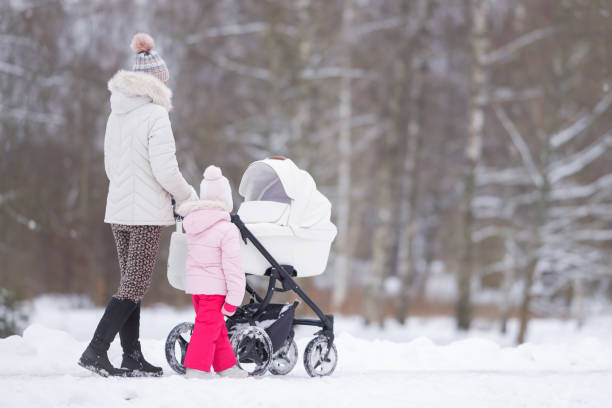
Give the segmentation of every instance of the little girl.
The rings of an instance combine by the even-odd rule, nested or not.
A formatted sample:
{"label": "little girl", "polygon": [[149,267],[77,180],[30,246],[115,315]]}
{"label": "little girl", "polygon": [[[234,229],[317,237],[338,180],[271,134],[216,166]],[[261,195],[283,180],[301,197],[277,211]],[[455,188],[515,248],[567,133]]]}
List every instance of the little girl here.
{"label": "little girl", "polygon": [[248,373],[238,367],[237,362],[229,341],[223,315],[231,316],[242,302],[245,289],[245,276],[240,253],[240,235],[236,226],[231,223],[229,213],[233,207],[232,195],[229,183],[218,167],[209,166],[205,171],[200,187],[200,200],[185,203],[176,211],[184,217],[183,226],[187,235],[188,251],[185,280],[185,292],[192,295],[194,308],[196,313],[195,325],[184,362],[187,378],[212,376],[211,365],[217,375],[238,378],[248,377]]}

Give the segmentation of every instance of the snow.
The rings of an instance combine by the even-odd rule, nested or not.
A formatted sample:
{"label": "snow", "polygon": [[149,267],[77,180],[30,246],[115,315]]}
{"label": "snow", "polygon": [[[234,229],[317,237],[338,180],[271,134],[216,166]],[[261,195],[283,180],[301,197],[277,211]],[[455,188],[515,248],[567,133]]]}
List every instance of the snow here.
{"label": "snow", "polygon": [[[22,335],[0,339],[0,392],[5,407],[51,406],[56,407],[198,407],[207,406],[238,407],[327,407],[371,407],[373,403],[388,407],[604,407],[609,405],[609,392],[612,383],[612,326],[609,316],[594,317],[579,331],[574,322],[549,319],[536,319],[530,328],[529,343],[517,347],[512,345],[518,322],[510,321],[509,335],[498,334],[495,324],[476,320],[474,329],[469,333],[457,334],[451,318],[411,318],[405,327],[389,320],[384,328],[363,326],[359,318],[337,317],[336,328],[339,360],[337,369],[330,378],[309,378],[303,368],[301,354],[312,335],[312,328],[300,328],[296,335],[300,356],[296,368],[286,377],[268,375],[258,379],[235,380],[229,379],[187,380],[173,372],[166,363],[163,350],[166,335],[177,323],[194,319],[192,310],[158,306],[142,310],[142,351],[153,363],[163,365],[165,372],[164,378],[101,378],[78,367],[76,363],[102,313],[102,309],[91,307],[85,299],[44,297],[32,303],[31,324]],[[120,363],[121,349],[116,340],[108,351],[113,364]]]}

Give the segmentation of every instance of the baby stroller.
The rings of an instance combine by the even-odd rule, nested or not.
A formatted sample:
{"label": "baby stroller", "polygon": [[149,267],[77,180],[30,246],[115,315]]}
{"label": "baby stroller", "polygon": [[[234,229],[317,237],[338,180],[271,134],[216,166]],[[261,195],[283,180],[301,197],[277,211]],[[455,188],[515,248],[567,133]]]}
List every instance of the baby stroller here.
{"label": "baby stroller", "polygon": [[[275,156],[251,164],[243,174],[238,193],[245,198],[237,213],[231,215],[232,222],[237,226],[243,239],[242,250],[243,261],[246,275],[268,276],[267,292],[259,295],[247,281],[246,289],[251,301],[237,309],[236,313],[226,321],[229,337],[240,367],[249,372],[250,376],[261,376],[268,371],[275,375],[287,375],[297,363],[298,351],[294,338],[294,325],[321,327],[304,351],[304,366],[310,376],[328,376],[335,370],[338,356],[334,343],[333,316],[324,314],[299,286],[294,278],[315,276],[324,273],[333,239],[337,232],[335,225],[330,221],[331,205],[328,199],[318,191],[311,175],[300,169],[290,160],[283,157]],[[184,360],[190,336],[193,330],[193,323],[185,322],[174,327],[169,334],[166,343],[166,358],[172,369],[178,373],[185,373]],[[185,270],[186,244],[177,218],[177,232],[173,233],[168,264],[168,280],[172,286],[183,290],[182,279]],[[296,318],[294,313],[300,301],[289,304],[272,303],[273,293],[292,291],[311,308],[317,319]]]}

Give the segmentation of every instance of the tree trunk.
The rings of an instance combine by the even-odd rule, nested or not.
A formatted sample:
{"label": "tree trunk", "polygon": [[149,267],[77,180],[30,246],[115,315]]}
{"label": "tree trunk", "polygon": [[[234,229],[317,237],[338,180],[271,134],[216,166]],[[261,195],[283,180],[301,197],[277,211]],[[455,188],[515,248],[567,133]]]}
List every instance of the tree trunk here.
{"label": "tree trunk", "polygon": [[278,21],[282,21],[281,11],[273,4],[268,4],[270,8],[266,11],[268,18],[267,22],[269,26],[264,35],[264,42],[266,50],[267,62],[267,67],[270,73],[271,80],[269,82],[269,95],[266,115],[268,123],[268,150],[274,155],[288,155],[288,146],[290,139],[290,131],[284,122],[284,116],[282,110],[283,105],[281,83],[284,65],[282,53],[279,44],[279,34],[277,30]]}
{"label": "tree trunk", "polygon": [[486,90],[486,73],[484,63],[486,52],[486,30],[487,0],[476,0],[473,8],[471,2],[467,2],[471,23],[471,33],[470,37],[472,66],[471,68],[469,126],[468,131],[468,138],[465,153],[466,166],[464,177],[464,189],[462,203],[462,232],[460,236],[462,240],[462,248],[459,266],[458,281],[458,297],[455,310],[458,328],[462,330],[469,330],[471,322],[471,285],[473,262],[473,245],[471,236],[473,221],[472,203],[475,191],[475,170],[480,160],[484,117],[482,103]]}
{"label": "tree trunk", "polygon": [[[352,101],[351,78],[347,75],[343,75],[340,81],[340,103],[339,107],[340,121],[340,129],[337,147],[338,151],[338,194],[337,219],[338,235],[336,239],[335,270],[335,283],[332,294],[332,308],[336,313],[340,309],[346,298],[351,255],[349,237],[351,202],[351,159],[352,155],[351,142],[351,131]],[[346,0],[344,4],[343,17],[343,41],[344,47],[343,66],[347,71],[351,66],[350,29],[353,18],[353,7],[352,0]]]}
{"label": "tree trunk", "polygon": [[[392,227],[391,222],[393,214],[393,206],[391,186],[392,178],[392,158],[387,156],[383,158],[377,172],[377,204],[376,225],[373,236],[372,263],[371,271],[366,291],[364,304],[365,306],[364,315],[366,324],[377,322],[382,326],[384,317],[384,303],[382,298],[383,294],[383,281],[389,266],[392,241]],[[388,132],[388,134],[384,136],[384,140],[387,147],[392,146],[393,142],[392,132]]]}
{"label": "tree trunk", "polygon": [[536,257],[529,264],[525,272],[525,283],[523,289],[523,294],[519,313],[520,325],[517,339],[517,343],[520,344],[524,343],[526,337],[529,318],[529,313],[531,298],[531,289],[535,272],[535,269],[538,262]]}
{"label": "tree trunk", "polygon": [[409,105],[410,118],[407,131],[408,137],[408,147],[407,158],[404,165],[404,174],[402,180],[402,194],[403,208],[401,232],[399,237],[398,274],[401,282],[399,306],[397,312],[397,319],[403,325],[407,317],[414,278],[413,240],[418,231],[418,227],[416,214],[419,197],[420,158],[422,142],[422,131],[426,110],[425,85],[428,69],[428,51],[430,35],[429,21],[433,12],[433,0],[423,0],[422,6],[426,12],[415,40],[417,45],[412,58],[414,70],[412,74],[412,80],[410,92]]}
{"label": "tree trunk", "polygon": [[576,320],[577,327],[580,328],[584,325],[585,318],[584,299],[584,279],[582,274],[579,272],[575,274],[573,281],[572,306],[572,312],[573,316]]}
{"label": "tree trunk", "polygon": [[292,150],[294,156],[303,168],[309,169],[313,169],[314,162],[311,144],[311,135],[314,133],[312,115],[312,91],[314,86],[313,81],[303,78],[301,73],[307,68],[311,60],[314,40],[314,29],[310,22],[313,18],[311,12],[311,4],[307,3],[298,3],[295,5],[298,20],[299,36],[297,47],[299,51],[295,71],[297,71],[291,74],[297,78],[296,91],[297,98],[296,103],[296,107],[292,112],[292,119],[291,123],[292,131],[292,141],[295,146]]}
{"label": "tree trunk", "polygon": [[[532,296],[531,291],[533,284],[536,270],[539,260],[539,250],[542,245],[540,230],[546,221],[549,197],[550,185],[547,177],[543,177],[543,184],[539,188],[539,199],[537,205],[535,218],[532,229],[532,238],[533,236],[531,261],[529,263],[525,273],[525,281],[520,311],[520,326],[517,341],[518,344],[522,344],[526,339],[527,331],[529,320],[530,305]],[[545,157],[548,157],[549,152],[545,152]]]}
{"label": "tree trunk", "polygon": [[506,239],[505,248],[506,246],[506,253],[504,262],[505,266],[503,275],[503,279],[501,287],[502,294],[500,308],[500,331],[503,335],[507,333],[507,323],[510,315],[511,307],[511,294],[512,284],[514,280],[516,264],[515,260],[517,255],[516,252],[516,244],[513,237]]}

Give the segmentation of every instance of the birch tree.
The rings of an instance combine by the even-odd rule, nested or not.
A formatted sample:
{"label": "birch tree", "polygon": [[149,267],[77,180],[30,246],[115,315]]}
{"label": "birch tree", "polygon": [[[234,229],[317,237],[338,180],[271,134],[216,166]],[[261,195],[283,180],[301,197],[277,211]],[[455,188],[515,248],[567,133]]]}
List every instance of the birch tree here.
{"label": "birch tree", "polygon": [[470,35],[471,65],[470,88],[470,105],[468,126],[468,137],[465,150],[464,190],[461,207],[461,232],[462,248],[460,258],[457,283],[458,287],[458,295],[455,312],[457,321],[457,328],[464,330],[469,329],[472,317],[471,304],[471,290],[473,262],[473,244],[472,237],[473,219],[472,204],[475,192],[475,174],[476,168],[480,161],[484,122],[483,101],[486,97],[487,83],[487,72],[485,64],[485,58],[487,51],[486,26],[488,0],[466,1],[471,30]]}
{"label": "birch tree", "polygon": [[[332,292],[332,309],[338,310],[346,298],[351,254],[349,237],[351,204],[351,162],[352,158],[351,145],[351,127],[352,103],[351,78],[347,75],[343,75],[340,80],[339,103],[339,110],[340,128],[338,138],[338,183],[338,194],[337,218],[338,235],[336,239],[335,268],[336,275],[334,288]],[[343,51],[340,64],[343,69],[348,72],[351,68],[351,51],[352,47],[351,34],[354,10],[353,0],[345,0],[343,5],[342,22],[342,39]]]}

